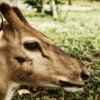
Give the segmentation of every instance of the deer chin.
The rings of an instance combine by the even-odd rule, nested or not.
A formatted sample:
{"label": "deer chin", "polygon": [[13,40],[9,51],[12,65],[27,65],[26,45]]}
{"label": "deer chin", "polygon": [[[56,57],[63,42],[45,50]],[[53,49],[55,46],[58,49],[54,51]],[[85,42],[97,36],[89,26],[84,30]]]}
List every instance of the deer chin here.
{"label": "deer chin", "polygon": [[72,92],[83,91],[83,86],[86,84],[78,84],[67,81],[59,80],[59,86],[63,88],[64,90],[68,92]]}
{"label": "deer chin", "polygon": [[75,93],[73,92],[83,91],[83,88],[75,87],[68,87],[63,89],[66,90],[64,91]]}

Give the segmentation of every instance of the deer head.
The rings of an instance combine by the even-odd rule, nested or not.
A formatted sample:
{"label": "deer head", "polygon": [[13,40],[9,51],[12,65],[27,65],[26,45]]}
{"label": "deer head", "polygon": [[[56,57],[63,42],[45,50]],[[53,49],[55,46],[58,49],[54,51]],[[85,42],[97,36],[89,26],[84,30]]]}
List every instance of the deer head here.
{"label": "deer head", "polygon": [[64,52],[59,48],[52,43],[49,39],[40,32],[30,26],[30,25],[26,20],[18,8],[9,6],[8,4],[2,3],[0,6],[0,10],[2,14],[5,18],[6,20],[3,24],[2,30],[3,34],[1,35],[0,42],[0,76],[2,76],[0,80],[0,85],[2,82],[3,86],[1,87],[0,88],[1,98],[6,98],[7,92],[11,91],[8,89],[14,86],[11,85],[14,83],[21,85],[41,86],[60,87],[65,89],[74,91],[73,88],[75,88],[79,90],[88,82],[89,78],[89,73],[86,69],[86,68],[80,65],[77,61],[70,57]]}

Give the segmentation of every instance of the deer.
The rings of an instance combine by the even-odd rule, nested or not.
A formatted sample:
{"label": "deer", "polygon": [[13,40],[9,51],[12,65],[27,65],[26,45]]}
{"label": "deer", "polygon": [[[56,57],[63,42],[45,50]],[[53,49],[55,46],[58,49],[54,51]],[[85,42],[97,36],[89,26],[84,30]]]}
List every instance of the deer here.
{"label": "deer", "polygon": [[[42,33],[31,26],[25,18],[24,16],[18,7],[9,5],[10,4],[5,3],[1,3],[0,6],[0,11],[2,14],[2,20],[0,34],[0,100],[11,100],[12,97],[14,93],[21,85],[32,86],[60,88],[61,88],[67,91],[75,92],[77,91],[81,91],[85,85],[89,82],[89,79],[90,75],[88,69],[80,64],[77,60],[69,56],[57,46],[46,36]],[[3,18],[5,18],[5,21],[3,21]]]}

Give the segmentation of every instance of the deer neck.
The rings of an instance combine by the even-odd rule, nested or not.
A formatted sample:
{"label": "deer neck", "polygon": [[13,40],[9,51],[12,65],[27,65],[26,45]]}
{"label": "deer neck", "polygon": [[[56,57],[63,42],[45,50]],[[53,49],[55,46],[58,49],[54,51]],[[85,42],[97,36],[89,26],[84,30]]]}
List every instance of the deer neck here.
{"label": "deer neck", "polygon": [[5,100],[11,100],[12,97],[15,92],[20,86],[20,85],[16,83],[12,83],[9,87],[6,95]]}

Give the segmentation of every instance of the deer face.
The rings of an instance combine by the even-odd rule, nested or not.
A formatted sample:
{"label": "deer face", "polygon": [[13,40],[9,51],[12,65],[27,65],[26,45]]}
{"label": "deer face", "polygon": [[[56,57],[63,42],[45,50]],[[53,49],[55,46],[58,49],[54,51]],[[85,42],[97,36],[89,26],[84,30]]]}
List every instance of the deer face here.
{"label": "deer face", "polygon": [[8,74],[11,80],[14,82],[21,84],[39,86],[40,86],[61,87],[67,90],[70,90],[74,88],[80,89],[81,87],[85,85],[86,81],[87,83],[89,79],[89,72],[75,60],[68,56],[60,49],[51,42],[48,38],[38,31],[32,28],[27,22],[21,13],[18,8],[12,8],[8,5],[6,4],[2,4],[0,7],[0,9],[4,17],[6,18],[7,22],[4,22],[3,29],[3,35],[1,41],[4,41],[4,45],[0,47],[3,48],[6,58],[5,62],[7,63]]}

